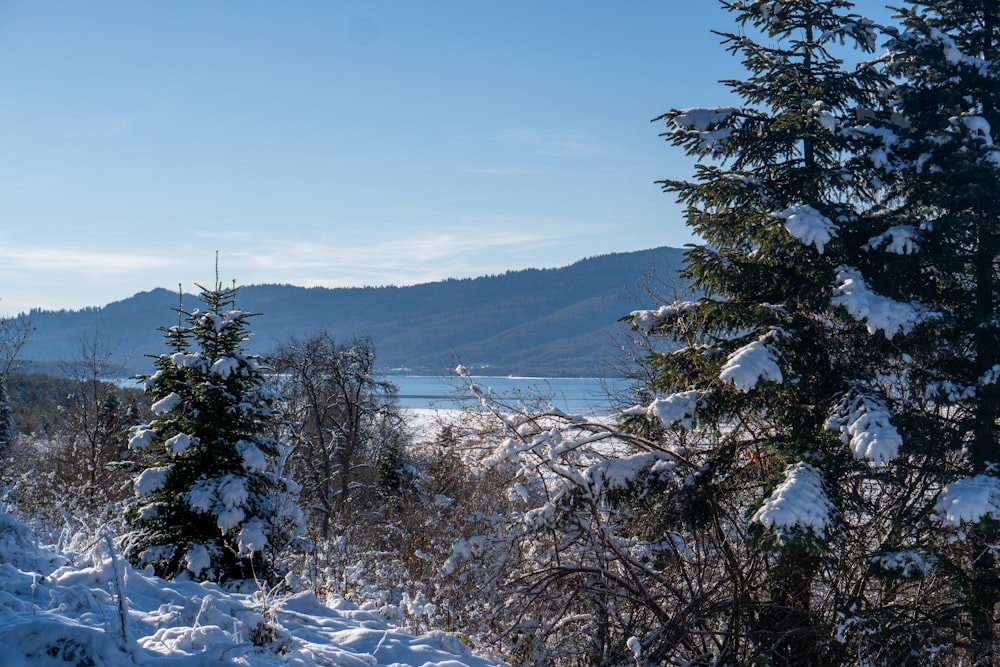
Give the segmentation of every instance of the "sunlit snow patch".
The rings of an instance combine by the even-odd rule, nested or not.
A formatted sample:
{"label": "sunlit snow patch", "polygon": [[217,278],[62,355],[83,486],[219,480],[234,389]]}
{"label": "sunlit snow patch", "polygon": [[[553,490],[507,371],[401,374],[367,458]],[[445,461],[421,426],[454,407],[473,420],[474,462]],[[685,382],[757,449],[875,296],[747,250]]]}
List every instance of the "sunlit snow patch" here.
{"label": "sunlit snow patch", "polygon": [[[394,625],[378,613],[376,604],[362,607],[331,593],[321,599],[311,590],[302,590],[304,584],[285,580],[297,593],[270,596],[263,601],[258,593],[234,593],[208,583],[163,580],[145,571],[123,566],[121,560],[76,553],[61,554],[38,546],[38,539],[28,529],[0,511],[0,665],[14,667],[61,667],[78,666],[129,667],[233,665],[256,667],[335,665],[453,667],[491,667],[506,663],[475,655],[457,636],[440,631],[419,632]],[[187,568],[196,573],[209,566],[209,550],[193,544],[183,555]],[[253,643],[252,636],[264,621],[274,632],[275,641]],[[122,594],[127,614],[119,615]]]}
{"label": "sunlit snow patch", "polygon": [[647,334],[669,318],[676,317],[683,313],[695,310],[697,305],[693,302],[685,301],[665,305],[653,310],[640,310],[632,311],[630,315],[633,324],[637,330]]}
{"label": "sunlit snow patch", "polygon": [[152,444],[158,434],[146,425],[137,425],[129,428],[128,439],[128,448],[134,451],[141,451],[146,449]]}
{"label": "sunlit snow patch", "polygon": [[239,368],[239,360],[231,357],[221,357],[214,362],[211,367],[211,372],[220,376],[224,379],[226,379]]}
{"label": "sunlit snow patch", "polygon": [[833,297],[831,301],[834,306],[843,306],[852,317],[865,323],[869,332],[873,334],[881,330],[889,340],[899,333],[907,333],[925,317],[917,308],[910,304],[897,301],[879,294],[870,289],[857,269],[845,266],[840,266],[837,273]]}
{"label": "sunlit snow patch", "polygon": [[984,518],[1000,519],[1000,479],[991,475],[978,475],[971,478],[958,480],[947,485],[939,497],[935,509],[938,520],[948,525],[957,526],[964,522],[975,523]]}
{"label": "sunlit snow patch", "polygon": [[142,471],[136,478],[134,482],[134,489],[137,496],[142,497],[151,495],[162,488],[165,484],[169,468],[165,467],[151,467]]}
{"label": "sunlit snow patch", "polygon": [[889,253],[901,255],[909,255],[914,253],[918,248],[917,240],[919,236],[917,229],[910,225],[901,225],[891,227],[883,233],[871,238],[863,247],[864,250],[872,250],[880,247]]}
{"label": "sunlit snow patch", "polygon": [[936,27],[930,29],[929,36],[931,42],[935,42],[942,48],[946,61],[952,65],[962,65],[975,70],[981,75],[986,76],[991,63],[984,59],[968,55],[962,52],[952,37]]}
{"label": "sunlit snow patch", "polygon": [[177,456],[183,455],[193,443],[192,438],[186,434],[180,433],[166,440],[164,444],[167,449]]}
{"label": "sunlit snow patch", "polygon": [[766,345],[766,341],[773,336],[769,333],[750,343],[738,349],[730,355],[720,371],[720,379],[727,384],[733,384],[738,389],[745,392],[753,389],[761,380],[781,382],[783,377],[772,350]]}
{"label": "sunlit snow patch", "polygon": [[681,110],[670,120],[676,126],[675,134],[697,137],[700,150],[711,150],[724,143],[730,136],[733,128],[717,126],[725,122],[738,111],[734,108],[691,108]]}
{"label": "sunlit snow patch", "polygon": [[837,234],[838,228],[836,224],[813,207],[809,205],[798,205],[774,214],[777,218],[784,220],[784,226],[788,233],[806,245],[814,245],[821,255],[824,251],[825,245],[831,241]]}
{"label": "sunlit snow patch", "polygon": [[824,538],[829,523],[832,506],[823,488],[822,477],[818,469],[809,464],[801,462],[787,468],[785,475],[785,480],[776,487],[769,497],[753,516],[753,521],[761,524],[781,539],[790,537],[789,533],[797,530],[810,532],[817,537]]}
{"label": "sunlit snow patch", "polygon": [[828,430],[839,431],[841,440],[847,444],[855,458],[868,460],[877,465],[885,465],[897,456],[903,441],[898,431],[890,421],[890,413],[884,403],[873,397],[858,393],[851,393],[836,408],[825,425]]}
{"label": "sunlit snow patch", "polygon": [[169,412],[181,403],[181,397],[175,392],[173,392],[152,404],[151,409],[154,414],[163,414]]}
{"label": "sunlit snow patch", "polygon": [[657,420],[664,426],[668,428],[678,426],[688,429],[692,428],[694,419],[699,403],[707,394],[696,390],[674,393],[664,398],[656,398],[647,406],[636,406],[623,411],[623,415],[644,415]]}

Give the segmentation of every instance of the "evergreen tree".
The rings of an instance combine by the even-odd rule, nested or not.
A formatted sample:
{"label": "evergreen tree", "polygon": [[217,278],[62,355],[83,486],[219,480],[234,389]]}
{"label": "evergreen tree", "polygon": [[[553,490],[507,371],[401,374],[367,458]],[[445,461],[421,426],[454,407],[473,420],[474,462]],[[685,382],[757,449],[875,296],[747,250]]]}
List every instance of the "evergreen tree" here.
{"label": "evergreen tree", "polygon": [[[724,2],[744,31],[722,34],[728,50],[741,58],[749,76],[727,83],[745,106],[707,109],[676,109],[660,117],[669,125],[668,139],[702,160],[692,181],[665,180],[664,187],[687,205],[687,221],[706,243],[688,250],[685,269],[702,298],[632,315],[636,328],[684,343],[684,349],[651,356],[658,375],[653,388],[666,396],[651,403],[647,413],[680,435],[697,428],[712,435],[702,453],[706,463],[680,497],[687,521],[710,519],[712,498],[742,499],[751,520],[743,529],[765,554],[764,570],[733,575],[752,604],[730,615],[732,654],[784,664],[840,664],[849,652],[832,630],[839,619],[851,618],[886,631],[884,610],[896,605],[895,590],[872,578],[876,561],[892,576],[909,536],[906,500],[881,510],[882,498],[905,498],[913,479],[897,472],[896,458],[907,452],[894,409],[904,398],[900,341],[925,331],[933,317],[885,272],[885,249],[900,246],[905,235],[886,208],[885,129],[895,120],[882,95],[891,82],[872,62],[848,69],[830,49],[839,42],[870,53],[876,45],[876,27],[841,0],[791,0],[783,2]],[[910,617],[901,636],[886,639],[907,656],[923,627]]]}
{"label": "evergreen tree", "polygon": [[955,589],[964,591],[965,614],[957,624],[972,631],[957,633],[956,642],[970,641],[972,656],[983,664],[998,664],[996,607],[1000,591],[995,551],[1000,533],[1000,322],[996,313],[1000,295],[1000,148],[994,145],[1000,123],[1000,3],[979,0],[916,0],[899,12],[904,24],[890,42],[889,68],[900,81],[891,99],[903,123],[887,129],[884,156],[880,166],[911,258],[894,271],[898,285],[936,315],[926,337],[911,337],[904,346],[910,357],[909,380],[919,408],[915,438],[924,438],[944,488],[930,518],[953,528],[951,535],[965,539],[942,541],[937,550],[944,571],[961,573]]}
{"label": "evergreen tree", "polygon": [[249,337],[249,314],[236,309],[237,288],[225,289],[218,285],[212,290],[202,288],[200,296],[205,308],[186,312],[179,306],[180,323],[164,330],[170,351],[155,358],[156,373],[145,378],[146,391],[152,402],[153,420],[131,430],[129,447],[144,452],[144,468],[135,480],[136,496],[127,513],[130,530],[126,540],[128,557],[138,565],[152,564],[159,575],[172,578],[187,577],[224,582],[258,577],[267,579],[273,575],[273,556],[293,542],[303,526],[303,515],[291,499],[290,482],[281,478],[278,468],[283,444],[268,435],[273,432],[272,397],[264,388],[264,378],[258,358],[245,352],[243,344]]}

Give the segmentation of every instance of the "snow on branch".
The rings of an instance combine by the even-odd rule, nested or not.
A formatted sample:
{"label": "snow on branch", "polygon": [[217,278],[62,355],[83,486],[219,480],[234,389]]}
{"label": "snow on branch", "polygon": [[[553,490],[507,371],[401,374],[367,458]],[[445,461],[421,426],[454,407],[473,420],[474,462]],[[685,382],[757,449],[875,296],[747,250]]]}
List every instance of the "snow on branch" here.
{"label": "snow on branch", "polygon": [[834,114],[830,112],[823,100],[818,100],[813,103],[810,113],[816,120],[821,127],[831,132],[836,132],[840,121]]}
{"label": "snow on branch", "polygon": [[[947,380],[942,381],[932,381],[927,383],[922,393],[922,397],[932,406],[939,407],[954,405],[971,399],[976,396],[977,391],[975,386],[963,385]],[[990,377],[991,371],[987,371],[983,379]]]}
{"label": "snow on branch", "polygon": [[859,16],[851,15],[842,21],[842,27],[835,31],[827,31],[821,36],[819,41],[823,43],[832,39],[837,39],[842,45],[845,41],[844,34],[848,33],[856,40],[861,49],[870,53],[875,51],[877,47],[878,34],[875,23],[870,19]]}
{"label": "snow on branch", "polygon": [[718,108],[692,108],[679,110],[671,117],[670,122],[677,128],[670,133],[676,137],[692,137],[698,140],[699,148],[703,150],[712,150],[727,141],[732,132],[732,127],[719,127],[737,113],[738,109],[729,107]]}
{"label": "snow on branch", "polygon": [[205,360],[201,355],[196,353],[177,352],[170,355],[171,363],[178,368],[186,368],[203,369],[205,366]]}
{"label": "snow on branch", "polygon": [[868,252],[882,247],[886,252],[899,255],[910,255],[917,251],[919,234],[916,228],[910,225],[899,225],[891,227],[883,233],[871,238],[862,248]]}
{"label": "snow on branch", "polygon": [[1000,365],[993,365],[979,380],[979,385],[989,385],[996,384],[1000,378]]}
{"label": "snow on branch", "polygon": [[772,330],[749,344],[742,347],[730,354],[720,372],[720,379],[727,384],[733,384],[739,390],[745,392],[752,390],[762,380],[782,382],[783,377],[773,352],[766,344],[768,340],[773,338],[778,330]]}
{"label": "snow on branch", "polygon": [[971,478],[963,479],[948,484],[939,497],[935,507],[936,519],[942,523],[956,527],[965,522],[975,523],[985,518],[1000,519],[1000,478],[990,475],[982,474]]}
{"label": "snow on branch", "polygon": [[184,558],[186,569],[197,577],[203,572],[211,567],[211,555],[205,544],[195,544],[185,553]]}
{"label": "snow on branch", "polygon": [[985,144],[989,145],[993,144],[991,133],[991,128],[987,120],[981,116],[977,115],[963,115],[950,117],[949,122],[957,128],[960,125],[964,126],[970,134],[977,138],[982,140]]}
{"label": "snow on branch", "polygon": [[696,309],[697,303],[690,301],[680,301],[665,305],[653,310],[640,310],[632,311],[629,316],[635,328],[644,334],[648,334],[662,323],[669,319]]}
{"label": "snow on branch", "polygon": [[175,456],[181,456],[186,452],[195,441],[188,435],[184,433],[179,433],[164,442],[164,447]]}
{"label": "snow on branch", "polygon": [[872,560],[873,564],[886,572],[893,572],[906,579],[911,579],[929,576],[934,572],[938,559],[932,556],[925,555],[913,550],[902,550],[894,552],[889,552],[875,555]]}
{"label": "snow on branch", "polygon": [[785,480],[776,487],[769,497],[753,516],[752,521],[761,524],[782,539],[789,537],[788,533],[798,530],[805,530],[820,538],[824,538],[830,522],[830,514],[833,507],[824,490],[820,471],[809,463],[800,462],[786,469]]}
{"label": "snow on branch", "polygon": [[164,487],[167,477],[168,467],[151,467],[144,470],[138,475],[134,482],[134,487],[136,494],[141,497],[149,496]]}
{"label": "snow on branch", "polygon": [[976,140],[982,143],[989,150],[985,160],[994,166],[1000,166],[1000,148],[995,147],[992,137],[990,124],[984,117],[976,115],[962,115],[950,117],[949,121],[956,130],[963,126],[972,136]]}
{"label": "snow on branch", "polygon": [[870,123],[846,126],[843,131],[844,136],[851,137],[857,139],[864,137],[869,137],[880,141],[884,149],[890,149],[898,144],[900,140],[899,135],[894,131],[888,127],[882,126],[877,126]]}
{"label": "snow on branch", "polygon": [[246,440],[240,440],[236,444],[242,458],[243,464],[249,471],[261,472],[267,469],[268,463],[267,457],[264,453],[254,442]]}
{"label": "snow on branch", "polygon": [[941,47],[946,61],[953,66],[964,66],[975,70],[982,76],[988,75],[990,61],[963,53],[951,36],[945,33],[938,28],[931,28],[928,37],[928,41]]}
{"label": "snow on branch", "polygon": [[219,478],[199,481],[193,485],[186,495],[187,504],[194,510],[215,516],[219,528],[224,534],[241,523],[246,517],[244,508],[250,496],[247,487],[247,480],[243,477],[232,474],[226,474]]}
{"label": "snow on branch", "polygon": [[171,411],[176,407],[181,404],[182,400],[180,396],[175,392],[171,392],[170,394],[152,404],[151,411],[155,414],[164,414]]}
{"label": "snow on branch", "polygon": [[128,448],[134,451],[143,451],[149,447],[155,440],[157,436],[157,432],[145,424],[130,426],[128,433]]}
{"label": "snow on branch", "polygon": [[240,360],[229,356],[224,356],[214,361],[211,366],[210,371],[215,374],[220,376],[224,379],[228,379],[233,373],[238,371],[240,366]]}
{"label": "snow on branch", "polygon": [[845,126],[841,131],[842,135],[856,140],[869,139],[881,141],[881,146],[873,149],[868,152],[869,157],[875,167],[892,171],[904,165],[898,159],[894,158],[893,149],[900,142],[900,137],[890,127],[872,125],[871,123],[862,123],[864,124]]}
{"label": "snow on branch", "polygon": [[242,525],[237,538],[239,553],[245,556],[264,549],[268,542],[267,533],[269,532],[267,522],[259,518],[253,518]]}
{"label": "snow on branch", "polygon": [[897,429],[891,424],[889,410],[883,402],[875,397],[858,392],[851,391],[834,410],[825,425],[828,430],[839,431],[841,440],[847,444],[855,458],[868,460],[878,466],[886,465],[897,456],[902,443],[902,439]]}
{"label": "snow on branch", "polygon": [[675,469],[676,458],[665,452],[654,451],[625,456],[614,457],[591,466],[583,472],[589,490],[595,497],[599,497],[610,491],[626,489],[633,485],[644,473],[654,478],[666,475]]}
{"label": "snow on branch", "polygon": [[915,325],[928,316],[915,306],[886,297],[871,290],[858,270],[852,267],[840,266],[837,271],[834,292],[831,302],[833,306],[843,306],[852,317],[859,321],[864,321],[870,334],[880,331],[889,339],[901,332],[909,333]]}
{"label": "snow on branch", "polygon": [[700,401],[707,397],[708,393],[696,390],[691,390],[672,394],[664,398],[656,398],[647,406],[637,406],[624,410],[622,414],[635,416],[644,415],[658,420],[664,426],[668,428],[676,426],[686,429],[693,429],[693,423]]}
{"label": "snow on branch", "polygon": [[807,246],[813,244],[821,255],[824,251],[825,245],[837,235],[838,228],[836,224],[810,205],[805,204],[791,207],[773,214],[777,218],[784,220],[784,227],[791,235]]}

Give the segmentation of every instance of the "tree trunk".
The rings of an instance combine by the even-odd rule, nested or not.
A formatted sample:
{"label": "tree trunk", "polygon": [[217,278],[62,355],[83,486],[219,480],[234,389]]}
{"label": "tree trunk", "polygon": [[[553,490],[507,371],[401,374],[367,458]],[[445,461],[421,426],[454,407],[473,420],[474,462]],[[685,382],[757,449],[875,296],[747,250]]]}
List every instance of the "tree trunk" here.
{"label": "tree trunk", "polygon": [[[973,641],[984,665],[1000,665],[1000,654],[997,650],[995,612],[1000,586],[996,559],[988,545],[997,543],[998,532],[990,522],[970,529],[970,546],[972,550],[971,587],[969,605]],[[979,222],[975,255],[976,299],[973,313],[976,376],[982,377],[998,363],[998,343],[994,325],[995,294],[994,266],[996,255],[996,236],[993,232],[991,221],[984,216]],[[975,474],[987,473],[997,459],[998,430],[997,425],[998,410],[996,384],[980,385],[975,404],[973,441],[969,449]]]}
{"label": "tree trunk", "polygon": [[819,562],[818,557],[812,554],[801,553],[780,556],[775,566],[771,603],[767,609],[759,642],[763,659],[774,665],[793,665],[799,667],[820,667],[824,665],[821,637],[813,623],[811,613],[811,587]]}

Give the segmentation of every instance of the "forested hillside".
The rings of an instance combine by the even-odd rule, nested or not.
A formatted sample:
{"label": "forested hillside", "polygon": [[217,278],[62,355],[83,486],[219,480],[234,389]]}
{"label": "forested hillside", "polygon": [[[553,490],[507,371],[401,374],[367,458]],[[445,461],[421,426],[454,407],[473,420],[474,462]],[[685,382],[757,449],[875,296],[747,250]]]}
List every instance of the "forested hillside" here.
{"label": "forested hillside", "polygon": [[[660,282],[671,282],[682,260],[682,251],[671,247],[588,258],[565,268],[511,271],[501,275],[437,282],[405,287],[305,288],[286,285],[248,286],[240,292],[240,308],[257,313],[250,348],[264,355],[285,339],[326,329],[336,337],[371,336],[377,348],[380,367],[424,373],[444,373],[458,357],[468,366],[499,374],[574,376],[607,372],[615,336],[624,330],[617,320],[650,301],[643,288],[646,277],[654,274]],[[78,357],[81,341],[97,338],[131,372],[147,371],[152,363],[144,355],[158,353],[162,337],[157,328],[175,323],[179,295],[166,289],[155,289],[102,307],[75,311],[33,311],[28,315],[33,329],[21,357],[48,366]],[[184,295],[184,302],[193,302],[195,297]]]}

